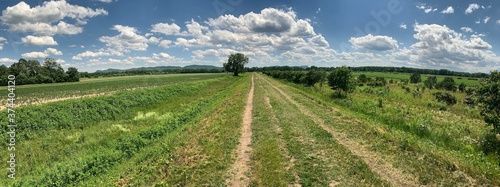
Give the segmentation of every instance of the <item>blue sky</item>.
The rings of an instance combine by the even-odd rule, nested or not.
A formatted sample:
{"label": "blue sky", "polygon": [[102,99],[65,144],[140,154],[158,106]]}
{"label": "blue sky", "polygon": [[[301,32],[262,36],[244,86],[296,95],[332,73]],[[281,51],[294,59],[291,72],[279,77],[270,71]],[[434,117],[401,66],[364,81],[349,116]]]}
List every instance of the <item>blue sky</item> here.
{"label": "blue sky", "polygon": [[334,1],[324,0],[301,1],[297,0],[268,1],[260,0],[190,0],[176,1],[154,0],[137,1],[127,0],[108,0],[24,1],[2,0],[0,4],[0,63],[9,65],[21,58],[42,60],[48,57],[57,59],[64,67],[76,67],[81,71],[90,71],[111,68],[127,68],[149,66],[205,64],[221,66],[229,54],[240,52],[250,57],[249,66],[299,65],[332,66],[399,66],[438,69],[444,68],[458,71],[477,72],[487,72],[500,69],[500,1],[489,0],[465,1],[443,0],[439,1],[365,0]]}

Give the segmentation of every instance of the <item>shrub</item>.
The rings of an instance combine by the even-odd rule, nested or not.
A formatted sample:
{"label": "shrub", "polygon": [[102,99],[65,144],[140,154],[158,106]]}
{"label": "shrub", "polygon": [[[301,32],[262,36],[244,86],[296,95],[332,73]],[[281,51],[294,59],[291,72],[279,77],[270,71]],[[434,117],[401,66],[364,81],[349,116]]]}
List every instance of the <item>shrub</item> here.
{"label": "shrub", "polygon": [[463,104],[471,107],[475,107],[477,105],[476,100],[473,96],[467,95],[463,101]]}
{"label": "shrub", "polygon": [[443,80],[436,85],[437,88],[446,90],[451,91],[457,90],[456,89],[456,84],[453,78],[451,77],[445,77]]}
{"label": "shrub", "polygon": [[424,81],[424,85],[428,88],[431,89],[435,87],[437,83],[437,77],[435,76],[429,76],[425,82]]}
{"label": "shrub", "polygon": [[410,77],[410,82],[413,83],[417,83],[421,82],[421,75],[417,73],[413,73]]}
{"label": "shrub", "polygon": [[360,74],[358,77],[358,81],[360,81],[362,83],[366,83],[368,80],[367,76],[364,74]]}
{"label": "shrub", "polygon": [[441,92],[437,92],[433,94],[435,97],[439,102],[443,102],[447,104],[448,105],[453,105],[457,103],[456,97],[453,95],[447,92],[443,93]]}
{"label": "shrub", "polygon": [[460,83],[458,87],[459,91],[461,92],[465,92],[466,88],[466,85],[464,83]]}

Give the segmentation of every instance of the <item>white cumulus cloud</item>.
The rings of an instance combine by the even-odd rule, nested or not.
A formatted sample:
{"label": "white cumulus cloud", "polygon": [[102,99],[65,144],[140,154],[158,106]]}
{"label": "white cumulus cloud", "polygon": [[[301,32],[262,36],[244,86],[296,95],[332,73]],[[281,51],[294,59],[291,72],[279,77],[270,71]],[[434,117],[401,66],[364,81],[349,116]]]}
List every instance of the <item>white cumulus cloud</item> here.
{"label": "white cumulus cloud", "polygon": [[52,36],[36,36],[28,35],[28,36],[21,38],[21,43],[29,45],[43,46],[44,45],[58,45],[58,43],[54,40]]}
{"label": "white cumulus cloud", "polygon": [[3,50],[3,46],[6,42],[7,44],[7,39],[3,38],[5,37],[0,37],[0,50]]}
{"label": "white cumulus cloud", "polygon": [[484,21],[485,25],[491,18],[491,17],[486,16],[483,21]]}
{"label": "white cumulus cloud", "polygon": [[441,12],[441,13],[446,14],[450,14],[454,13],[454,10],[452,6],[450,6],[448,7]]}
{"label": "white cumulus cloud", "polygon": [[129,52],[130,50],[139,51],[144,51],[148,48],[148,44],[149,40],[145,36],[139,35],[137,29],[133,27],[118,25],[114,25],[112,29],[121,33],[115,36],[103,36],[99,38],[99,41],[106,43],[106,46],[112,49],[122,52]]}
{"label": "white cumulus cloud", "polygon": [[73,19],[78,25],[86,24],[85,20],[100,15],[108,15],[107,11],[103,9],[93,9],[76,5],[72,5],[63,0],[59,1],[45,1],[42,5],[31,7],[23,1],[11,7],[7,7],[2,13],[0,19],[6,26],[7,24],[9,32],[15,32],[32,33],[36,35],[47,35],[51,36],[57,34],[66,34],[71,35],[80,33],[83,31],[82,27],[62,21],[66,18]]}
{"label": "white cumulus cloud", "polygon": [[471,36],[469,39],[462,37],[462,34],[456,32],[445,26],[433,24],[423,24],[421,25],[416,25],[414,38],[419,41],[411,46],[412,59],[429,67],[447,67],[454,66],[463,68],[469,66],[484,66],[487,58],[495,58],[493,53],[489,50],[493,47],[478,36]]}
{"label": "white cumulus cloud", "polygon": [[474,4],[469,4],[468,8],[465,10],[465,14],[469,14],[476,10],[480,8],[481,7],[477,4],[473,3]]}
{"label": "white cumulus cloud", "polygon": [[34,59],[39,58],[46,58],[52,56],[50,55],[55,55],[59,56],[64,54],[60,51],[54,48],[47,48],[45,51],[41,52],[31,52],[22,54],[21,57],[24,58]]}
{"label": "white cumulus cloud", "polygon": [[180,32],[181,28],[176,24],[174,23],[170,24],[166,23],[159,23],[152,25],[152,27],[151,32],[160,33],[167,35],[177,35],[181,34]]}
{"label": "white cumulus cloud", "polygon": [[404,23],[400,23],[400,28],[406,30],[407,29],[407,25]]}
{"label": "white cumulus cloud", "polygon": [[368,35],[360,37],[354,38],[356,37],[350,37],[352,38],[348,41],[353,45],[354,48],[359,49],[365,49],[378,51],[382,51],[393,50],[398,48],[397,41],[391,37],[385,36],[374,36],[370,34],[368,34]]}
{"label": "white cumulus cloud", "polygon": [[473,32],[473,29],[469,27],[461,27],[461,30],[465,32]]}
{"label": "white cumulus cloud", "polygon": [[0,58],[0,63],[12,63],[17,62],[17,60],[8,58]]}

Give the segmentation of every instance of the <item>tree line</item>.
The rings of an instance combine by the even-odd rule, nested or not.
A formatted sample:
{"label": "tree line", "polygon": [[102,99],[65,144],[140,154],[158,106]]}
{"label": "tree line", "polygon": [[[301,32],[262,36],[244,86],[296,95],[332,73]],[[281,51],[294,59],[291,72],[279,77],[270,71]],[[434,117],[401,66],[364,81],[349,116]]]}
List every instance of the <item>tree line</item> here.
{"label": "tree line", "polygon": [[0,65],[0,75],[1,85],[3,86],[7,85],[7,77],[10,75],[14,75],[16,78],[16,85],[33,84],[49,83],[64,82],[78,82],[80,78],[77,68],[73,67],[69,67],[66,71],[57,63],[55,59],[50,58],[46,58],[43,65],[37,60],[27,60],[22,58],[18,60],[20,61],[14,63],[8,67],[4,65]]}
{"label": "tree line", "polygon": [[[434,69],[424,69],[404,67],[391,67],[369,66],[363,67],[345,67],[352,71],[361,72],[365,71],[366,72],[380,72],[403,73],[413,73],[433,75],[453,76],[457,76],[475,78],[485,78],[489,76],[489,74],[483,73],[476,73],[460,72],[443,69],[436,70]],[[246,71],[251,72],[279,71],[295,71],[312,70],[316,70],[331,71],[335,69],[334,67],[319,67],[313,66],[309,67],[305,66],[273,66],[269,67],[257,67],[245,68]]]}

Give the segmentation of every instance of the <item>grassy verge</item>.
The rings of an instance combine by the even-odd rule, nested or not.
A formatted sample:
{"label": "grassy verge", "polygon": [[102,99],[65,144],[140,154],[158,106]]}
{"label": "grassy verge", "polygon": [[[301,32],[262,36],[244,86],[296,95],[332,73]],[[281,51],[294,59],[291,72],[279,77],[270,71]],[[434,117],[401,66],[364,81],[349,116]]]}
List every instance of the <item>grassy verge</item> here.
{"label": "grassy verge", "polygon": [[[350,139],[355,142],[359,142],[385,159],[392,163],[392,165],[416,176],[419,183],[423,185],[499,185],[500,172],[497,157],[483,154],[477,144],[469,140],[480,139],[484,130],[484,125],[476,122],[477,120],[466,117],[460,117],[452,119],[454,115],[440,115],[441,119],[427,118],[428,112],[433,112],[434,109],[425,108],[414,111],[407,109],[405,103],[412,102],[419,102],[418,99],[410,99],[403,96],[402,100],[394,99],[385,103],[384,108],[378,108],[374,98],[360,93],[354,93],[351,101],[338,100],[333,103],[331,97],[322,90],[308,88],[284,82],[301,95],[293,97],[330,123],[333,128],[350,135]],[[390,92],[399,92],[392,88]],[[393,110],[402,110],[401,114]],[[453,110],[445,112],[453,114]]]}

